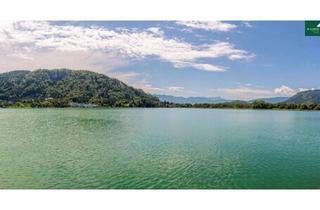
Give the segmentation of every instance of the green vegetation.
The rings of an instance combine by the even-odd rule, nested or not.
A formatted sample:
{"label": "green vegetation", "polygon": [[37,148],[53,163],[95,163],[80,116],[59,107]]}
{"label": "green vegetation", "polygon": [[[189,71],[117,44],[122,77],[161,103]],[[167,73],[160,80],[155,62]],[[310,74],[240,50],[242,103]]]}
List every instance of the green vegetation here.
{"label": "green vegetation", "polygon": [[34,71],[14,71],[0,74],[0,107],[67,107],[73,104],[88,105],[93,105],[107,107],[155,107],[160,106],[160,102],[158,98],[139,90],[129,86],[116,79],[112,79],[104,75],[88,71],[76,71],[64,69],[47,70],[43,69]]}
{"label": "green vegetation", "polygon": [[167,102],[160,102],[158,98],[142,91],[129,86],[116,79],[112,79],[102,74],[82,70],[76,71],[65,69],[60,69],[50,70],[43,69],[34,71],[14,71],[0,74],[0,107],[27,108],[54,107],[96,107],[147,107],[208,108],[243,109],[269,109],[292,110],[320,110],[320,90],[313,90],[301,92],[290,98],[287,101],[279,103],[268,103],[262,100],[257,100],[250,103],[243,101],[236,101],[212,104],[208,103],[192,104],[182,104]]}
{"label": "green vegetation", "polygon": [[268,103],[264,101],[260,100],[258,100],[251,103],[242,102],[238,101],[232,102],[213,104],[176,104],[168,102],[163,102],[163,106],[165,107],[169,107],[173,108],[173,107],[194,108],[199,108],[230,109],[265,109],[286,110],[320,110],[320,104],[312,103],[305,104],[289,103],[285,102],[279,103]]}
{"label": "green vegetation", "polygon": [[234,101],[222,103],[211,104],[207,103],[195,104],[178,104],[167,102],[162,102],[164,107],[174,107],[197,108],[211,108],[234,109],[264,109],[287,110],[320,110],[320,90],[310,90],[306,91],[300,92],[286,100],[285,102],[269,103],[263,100],[256,100],[251,102],[241,101]]}

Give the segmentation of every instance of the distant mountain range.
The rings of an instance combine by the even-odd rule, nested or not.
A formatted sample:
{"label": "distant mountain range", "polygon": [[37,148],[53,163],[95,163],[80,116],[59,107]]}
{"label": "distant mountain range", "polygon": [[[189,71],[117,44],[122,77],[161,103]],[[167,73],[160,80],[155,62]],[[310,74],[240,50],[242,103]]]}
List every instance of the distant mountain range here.
{"label": "distant mountain range", "polygon": [[183,104],[187,103],[194,104],[208,103],[209,104],[226,103],[230,102],[235,103],[250,103],[255,101],[256,100],[262,100],[269,103],[278,103],[286,101],[289,98],[287,97],[278,97],[266,98],[262,98],[246,101],[235,100],[231,100],[225,99],[221,97],[186,97],[167,95],[154,95],[160,99],[160,101],[165,101],[174,103]]}
{"label": "distant mountain range", "polygon": [[187,104],[185,103],[194,104],[198,104],[207,103],[212,104],[221,103],[230,102],[231,100],[224,99],[220,97],[186,97],[167,95],[154,95],[160,99],[160,101],[165,101],[180,104]]}
{"label": "distant mountain range", "polygon": [[194,104],[199,104],[206,103],[210,104],[225,103],[251,103],[257,100],[261,100],[266,102],[269,103],[279,103],[283,102],[288,103],[305,104],[309,104],[313,103],[316,104],[320,104],[320,90],[309,90],[301,92],[300,92],[291,97],[282,97],[260,98],[247,101],[234,100],[230,100],[219,97],[185,97],[166,95],[154,95],[160,99],[160,101],[164,101],[181,104],[187,103]]}

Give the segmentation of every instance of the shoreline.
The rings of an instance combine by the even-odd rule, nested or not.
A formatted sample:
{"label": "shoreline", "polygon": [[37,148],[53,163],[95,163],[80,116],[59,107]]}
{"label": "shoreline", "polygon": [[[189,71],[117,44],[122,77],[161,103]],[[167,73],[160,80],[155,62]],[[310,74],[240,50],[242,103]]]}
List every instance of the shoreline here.
{"label": "shoreline", "polygon": [[102,107],[0,107],[0,110],[11,109],[9,110],[25,109],[27,110],[32,109],[36,110],[47,109],[74,109],[89,110],[93,110],[98,109],[96,110],[103,109],[186,109],[213,110],[250,110],[257,111],[255,110],[262,111],[303,111],[310,112],[312,111],[316,112],[320,111],[320,110],[308,109],[275,109],[277,108],[272,109],[268,109],[248,108],[226,108],[228,107],[222,108],[214,108],[194,107],[106,107],[100,106]]}

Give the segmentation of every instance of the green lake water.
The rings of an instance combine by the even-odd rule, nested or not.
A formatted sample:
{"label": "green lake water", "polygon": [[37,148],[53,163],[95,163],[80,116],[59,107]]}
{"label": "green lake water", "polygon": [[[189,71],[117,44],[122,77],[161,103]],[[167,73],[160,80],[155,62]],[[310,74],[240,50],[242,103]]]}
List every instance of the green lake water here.
{"label": "green lake water", "polygon": [[320,188],[320,112],[243,110],[199,109],[83,109],[0,109],[0,188],[91,189],[101,188],[106,189],[144,189],[148,188],[163,189],[226,189],[279,188],[283,189],[298,188]]}

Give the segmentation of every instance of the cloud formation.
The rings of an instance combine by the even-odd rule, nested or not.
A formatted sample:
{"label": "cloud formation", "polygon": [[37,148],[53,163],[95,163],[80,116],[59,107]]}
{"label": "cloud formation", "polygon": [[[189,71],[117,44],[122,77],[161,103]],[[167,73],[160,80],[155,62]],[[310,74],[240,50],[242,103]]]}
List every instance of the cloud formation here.
{"label": "cloud formation", "polygon": [[172,92],[180,92],[184,90],[184,87],[178,86],[171,86],[166,88],[168,89],[168,90]]}
{"label": "cloud formation", "polygon": [[274,92],[279,95],[290,96],[292,96],[298,92],[299,92],[299,90],[295,90],[291,88],[287,87],[289,86],[282,85],[281,87],[277,88],[274,89]]}
{"label": "cloud formation", "polygon": [[275,95],[273,91],[268,89],[254,88],[246,86],[238,86],[240,87],[230,88],[220,88],[213,90],[219,95],[221,95],[225,97],[230,99],[243,100],[249,100],[259,98],[272,97]]}
{"label": "cloud formation", "polygon": [[237,26],[234,24],[227,23],[219,21],[178,21],[177,24],[180,25],[186,26],[195,29],[200,29],[208,31],[229,32],[228,31],[235,29]]}
{"label": "cloud formation", "polygon": [[252,28],[254,26],[249,22],[245,22],[247,21],[243,22],[242,23],[243,26],[248,28]]}
{"label": "cloud formation", "polygon": [[212,91],[217,95],[232,99],[248,100],[261,98],[278,97],[276,96],[290,97],[294,95],[299,92],[309,90],[304,88],[293,89],[285,85],[283,85],[277,88],[271,89],[259,88],[251,87],[251,84],[249,85],[246,84],[245,86],[240,85],[240,86],[232,88],[221,88],[213,89]]}
{"label": "cloud formation", "polygon": [[[89,27],[70,25],[57,25],[51,22],[45,22],[41,21],[33,22],[20,21],[0,24],[0,71],[10,70],[14,69],[39,68],[62,67],[78,68],[94,68],[101,71],[106,68],[111,69],[127,64],[128,60],[133,59],[144,59],[151,56],[163,61],[171,63],[175,68],[190,68],[213,72],[218,72],[225,71],[225,67],[219,66],[209,63],[201,63],[198,59],[225,57],[230,60],[248,60],[255,55],[241,49],[237,49],[234,45],[228,42],[215,41],[215,42],[199,46],[194,44],[182,41],[176,38],[166,38],[163,31],[159,28],[154,27],[144,30],[130,29],[109,29],[95,26]],[[220,22],[212,23],[199,23],[197,22],[193,24],[213,30],[228,31],[235,27],[234,25]]]}

